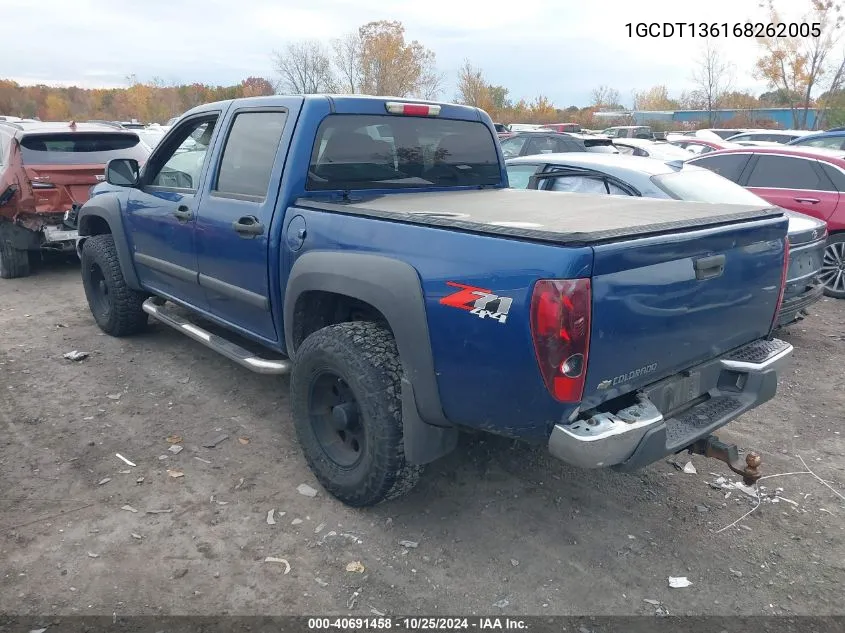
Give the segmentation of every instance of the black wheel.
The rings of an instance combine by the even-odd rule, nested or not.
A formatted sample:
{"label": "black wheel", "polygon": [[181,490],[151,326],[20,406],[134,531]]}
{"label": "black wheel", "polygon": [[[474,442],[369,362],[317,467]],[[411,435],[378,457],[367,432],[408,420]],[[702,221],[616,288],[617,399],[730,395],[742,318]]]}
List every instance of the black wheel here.
{"label": "black wheel", "polygon": [[141,307],[147,295],[133,290],[127,286],[121,270],[113,237],[109,235],[98,235],[87,238],[83,245],[81,261],[82,281],[89,307],[99,327],[108,334],[118,337],[138,333],[146,327],[147,315]]}
{"label": "black wheel", "polygon": [[298,438],[308,464],[325,490],[348,505],[358,507],[368,506],[406,494],[418,481],[423,467],[408,464],[405,460],[400,395],[402,370],[395,342],[389,330],[375,323],[353,322],[328,326],[308,336],[297,351],[290,385],[292,414]]}
{"label": "black wheel", "polygon": [[838,233],[829,236],[824,254],[823,263],[820,275],[820,279],[824,286],[824,294],[830,297],[841,299],[845,298],[845,233]]}
{"label": "black wheel", "polygon": [[28,251],[14,248],[9,242],[0,240],[0,278],[7,279],[11,279],[29,276],[31,271]]}

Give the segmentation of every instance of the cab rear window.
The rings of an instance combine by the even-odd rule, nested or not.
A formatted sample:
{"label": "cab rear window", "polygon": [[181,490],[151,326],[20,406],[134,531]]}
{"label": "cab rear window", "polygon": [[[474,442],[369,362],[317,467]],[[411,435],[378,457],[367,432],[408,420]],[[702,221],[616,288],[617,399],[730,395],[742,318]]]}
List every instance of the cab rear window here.
{"label": "cab rear window", "polygon": [[114,158],[133,158],[141,162],[145,160],[149,152],[143,146],[136,134],[90,133],[55,133],[53,134],[33,134],[24,136],[20,141],[23,164],[104,164]]}
{"label": "cab rear window", "polygon": [[378,115],[329,115],[320,125],[311,158],[307,184],[307,190],[332,190],[488,186],[501,185],[501,171],[494,138],[489,128],[479,122],[421,117]]}

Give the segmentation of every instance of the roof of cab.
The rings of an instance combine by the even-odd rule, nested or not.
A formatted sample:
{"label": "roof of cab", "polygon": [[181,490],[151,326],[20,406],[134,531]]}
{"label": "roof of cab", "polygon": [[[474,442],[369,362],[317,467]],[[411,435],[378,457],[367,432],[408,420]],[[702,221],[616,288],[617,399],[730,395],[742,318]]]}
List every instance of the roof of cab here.
{"label": "roof of cab", "polygon": [[216,110],[226,110],[230,105],[248,102],[252,104],[269,106],[284,105],[284,99],[292,97],[301,97],[307,102],[330,100],[338,105],[350,105],[356,102],[381,102],[396,101],[406,103],[429,104],[441,105],[466,111],[467,115],[471,113],[476,116],[481,111],[476,107],[440,101],[408,97],[378,96],[358,94],[325,94],[274,95],[253,97],[247,97],[201,104],[185,112],[182,116]]}

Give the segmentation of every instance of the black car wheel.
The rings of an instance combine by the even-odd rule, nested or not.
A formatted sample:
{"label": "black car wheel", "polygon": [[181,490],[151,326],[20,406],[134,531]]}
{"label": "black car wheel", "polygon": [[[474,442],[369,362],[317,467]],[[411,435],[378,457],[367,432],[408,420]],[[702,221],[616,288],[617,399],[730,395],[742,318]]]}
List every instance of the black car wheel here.
{"label": "black car wheel", "polygon": [[28,276],[31,271],[28,251],[13,248],[10,242],[0,240],[0,278],[7,279],[11,279]]}
{"label": "black car wheel", "polygon": [[106,333],[117,337],[131,335],[141,331],[147,326],[147,314],[142,310],[142,305],[147,296],[128,287],[122,273],[113,237],[109,235],[98,235],[87,238],[82,247],[81,267],[83,286],[90,309],[99,327]]}
{"label": "black car wheel", "polygon": [[372,322],[350,322],[328,326],[309,335],[297,350],[290,386],[292,413],[297,435],[307,462],[319,481],[328,492],[348,505],[358,507],[368,506],[403,495],[417,483],[423,467],[409,464],[405,459],[400,395],[402,370],[395,342],[389,330]]}
{"label": "black car wheel", "polygon": [[820,275],[820,279],[824,286],[824,294],[830,297],[841,299],[845,298],[845,233],[837,233],[829,236],[824,254],[822,267]]}

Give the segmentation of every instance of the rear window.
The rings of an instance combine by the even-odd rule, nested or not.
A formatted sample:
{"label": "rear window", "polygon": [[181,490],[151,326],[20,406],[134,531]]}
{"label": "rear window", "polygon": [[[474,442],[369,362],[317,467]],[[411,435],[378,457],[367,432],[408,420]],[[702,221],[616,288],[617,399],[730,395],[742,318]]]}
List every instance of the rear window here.
{"label": "rear window", "polygon": [[740,130],[709,130],[724,140],[732,136],[734,136],[740,133]]}
{"label": "rear window", "polygon": [[54,134],[30,134],[21,138],[22,159],[25,164],[104,164],[115,158],[133,158],[143,163],[149,153],[141,144],[137,135],[133,134],[95,133],[56,133]]}
{"label": "rear window", "polygon": [[501,184],[501,174],[495,142],[488,127],[478,122],[431,118],[379,115],[329,115],[320,125],[311,158],[307,186],[308,190],[330,190],[432,187],[489,186]]}
{"label": "rear window", "polygon": [[771,206],[766,201],[739,185],[706,169],[682,169],[681,171],[651,177],[652,182],[662,190],[675,199],[690,201],[712,203],[737,204],[760,206]]}

